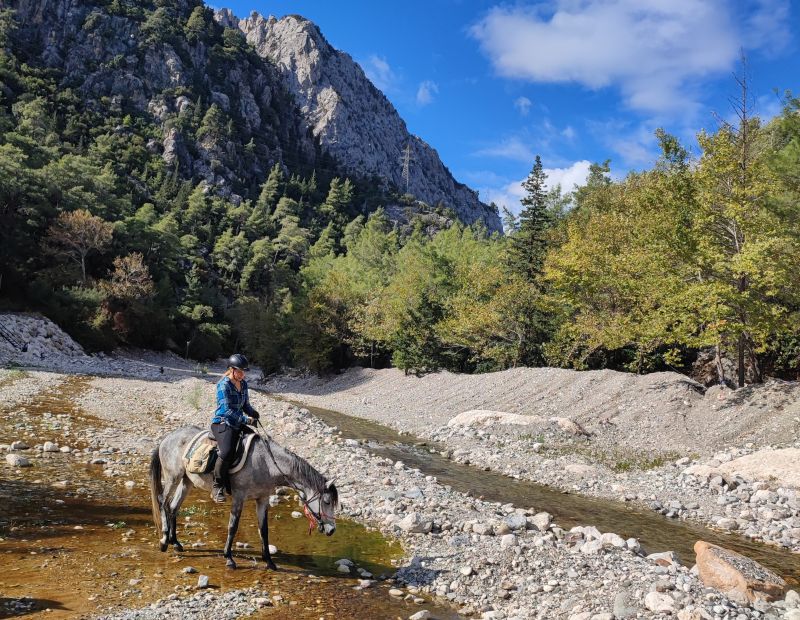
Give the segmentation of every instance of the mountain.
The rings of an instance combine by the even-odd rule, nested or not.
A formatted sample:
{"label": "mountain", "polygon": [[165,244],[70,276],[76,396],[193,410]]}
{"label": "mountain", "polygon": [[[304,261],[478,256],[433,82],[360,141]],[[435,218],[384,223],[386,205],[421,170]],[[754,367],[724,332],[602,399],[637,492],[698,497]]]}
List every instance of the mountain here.
{"label": "mountain", "polygon": [[[404,193],[400,159],[402,149],[411,144],[412,156],[409,192],[428,205],[451,208],[465,224],[483,220],[490,230],[501,230],[497,212],[480,202],[476,192],[455,181],[434,150],[417,137],[411,136],[394,108],[349,56],[330,47],[314,24],[295,15],[278,20],[254,14],[245,20],[236,20],[230,11],[213,12],[202,4],[188,0],[160,0],[154,4],[124,0],[11,0],[10,5],[31,64],[42,64],[57,77],[58,88],[78,100],[76,107],[104,118],[119,116],[143,117],[158,130],[145,132],[146,146],[183,179],[203,182],[216,194],[236,202],[255,198],[271,167],[278,162],[290,173],[317,170],[332,176],[348,176],[363,185],[377,186],[384,197],[371,203],[391,206],[392,194]],[[135,135],[135,127],[121,126],[118,133]]]}
{"label": "mountain", "polygon": [[439,203],[452,208],[461,220],[469,223],[482,219],[491,230],[502,230],[497,211],[480,202],[477,192],[456,181],[435,150],[420,138],[410,134],[404,121],[382,92],[373,85],[359,65],[347,54],[332,48],[314,23],[298,15],[289,15],[279,19],[272,16],[266,18],[255,12],[245,19],[238,20],[229,10],[223,9],[215,14],[218,21],[231,28],[237,27],[244,33],[259,55],[274,62],[281,74],[288,90],[293,94],[303,116],[323,148],[352,174],[374,175],[399,188],[405,188],[401,162],[406,148],[410,147],[408,190],[419,199],[431,205]]}

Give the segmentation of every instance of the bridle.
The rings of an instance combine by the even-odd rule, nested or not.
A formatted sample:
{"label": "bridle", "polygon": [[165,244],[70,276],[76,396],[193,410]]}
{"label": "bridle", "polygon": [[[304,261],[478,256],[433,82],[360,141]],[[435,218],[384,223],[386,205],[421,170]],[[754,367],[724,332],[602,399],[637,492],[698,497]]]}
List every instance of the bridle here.
{"label": "bridle", "polygon": [[[324,517],[335,525],[335,517],[331,514],[326,513],[323,508],[322,496],[324,492],[319,490],[310,498],[306,498],[306,494],[302,489],[298,488],[280,467],[275,458],[268,441],[269,435],[259,420],[256,420],[257,427],[264,431],[267,437],[263,436],[259,430],[258,434],[265,446],[272,461],[278,471],[283,477],[288,486],[295,490],[303,503],[303,514],[307,518],[309,525],[308,535],[316,528],[320,533],[324,533]],[[315,500],[319,500],[320,511],[316,512],[309,504]]]}

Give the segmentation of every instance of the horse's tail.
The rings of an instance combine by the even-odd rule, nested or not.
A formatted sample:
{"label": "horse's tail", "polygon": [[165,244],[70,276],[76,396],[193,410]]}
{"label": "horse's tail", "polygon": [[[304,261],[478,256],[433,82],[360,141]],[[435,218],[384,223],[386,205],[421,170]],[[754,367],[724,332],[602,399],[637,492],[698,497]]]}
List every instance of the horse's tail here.
{"label": "horse's tail", "polygon": [[163,493],[162,478],[161,480],[162,469],[159,451],[159,445],[151,452],[150,471],[150,482],[151,496],[152,514],[158,536],[162,535],[161,528],[162,523],[161,521],[160,498]]}

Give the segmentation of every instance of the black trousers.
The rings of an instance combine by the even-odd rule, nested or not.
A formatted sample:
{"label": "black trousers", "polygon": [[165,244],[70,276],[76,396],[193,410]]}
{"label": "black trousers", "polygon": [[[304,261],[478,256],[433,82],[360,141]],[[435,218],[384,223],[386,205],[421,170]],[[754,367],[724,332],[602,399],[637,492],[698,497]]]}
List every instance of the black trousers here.
{"label": "black trousers", "polygon": [[228,470],[235,456],[236,447],[241,433],[241,429],[235,429],[223,423],[211,424],[211,431],[218,445],[218,457],[215,465],[214,474],[214,482],[229,488],[230,486],[228,479]]}

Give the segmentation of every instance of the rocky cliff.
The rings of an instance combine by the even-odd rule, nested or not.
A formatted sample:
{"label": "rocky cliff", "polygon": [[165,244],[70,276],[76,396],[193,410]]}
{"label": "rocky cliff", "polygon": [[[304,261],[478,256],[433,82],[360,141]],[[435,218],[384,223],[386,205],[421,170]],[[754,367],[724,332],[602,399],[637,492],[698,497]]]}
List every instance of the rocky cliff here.
{"label": "rocky cliff", "polygon": [[497,211],[480,202],[477,192],[456,181],[433,148],[420,138],[410,134],[404,121],[382,92],[373,85],[359,65],[348,54],[332,48],[314,23],[297,15],[291,15],[278,19],[272,16],[266,18],[255,12],[245,19],[238,20],[231,11],[223,9],[216,14],[217,21],[229,27],[238,26],[261,57],[272,60],[283,76],[285,86],[292,92],[304,118],[321,145],[351,173],[377,176],[397,188],[405,190],[401,163],[404,149],[410,145],[411,161],[408,189],[411,194],[431,205],[440,203],[453,209],[462,221],[469,223],[481,220],[492,230],[502,230]]}
{"label": "rocky cliff", "polygon": [[329,174],[382,183],[386,190],[405,189],[400,165],[401,151],[410,143],[413,157],[409,191],[425,203],[450,207],[465,224],[483,220],[491,230],[501,230],[497,213],[479,201],[476,192],[455,181],[434,150],[422,140],[410,135],[395,109],[349,56],[332,48],[313,23],[296,16],[266,19],[256,14],[240,21],[229,11],[214,12],[195,0],[168,0],[134,3],[124,0],[12,0],[4,5],[14,10],[20,61],[43,66],[58,75],[58,85],[90,124],[111,118],[131,118],[114,129],[118,137],[144,141],[149,155],[157,155],[182,178],[205,182],[214,192],[238,202],[242,197],[254,199],[272,164],[281,163],[287,171],[306,174],[315,167]]}

